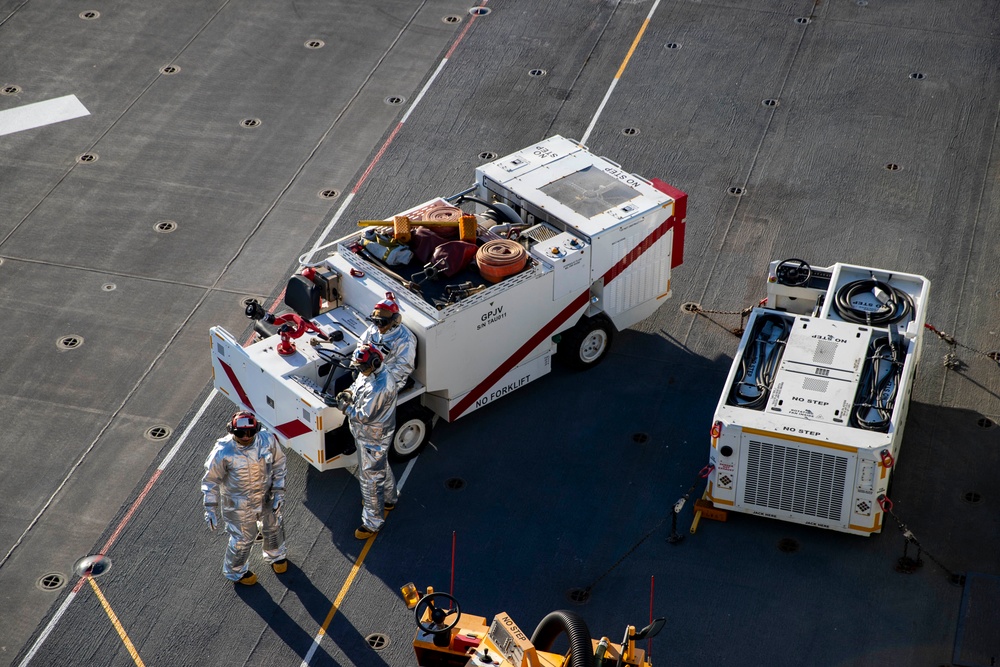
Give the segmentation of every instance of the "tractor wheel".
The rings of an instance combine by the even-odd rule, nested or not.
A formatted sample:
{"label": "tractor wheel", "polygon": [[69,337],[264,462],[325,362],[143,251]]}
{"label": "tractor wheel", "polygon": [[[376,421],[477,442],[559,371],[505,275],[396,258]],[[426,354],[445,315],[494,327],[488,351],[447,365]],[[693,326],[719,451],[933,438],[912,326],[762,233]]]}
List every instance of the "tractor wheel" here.
{"label": "tractor wheel", "polygon": [[602,316],[591,318],[585,316],[574,326],[563,333],[557,348],[557,357],[565,364],[574,370],[582,370],[594,367],[605,358],[610,348],[615,331],[614,326],[606,317]]}
{"label": "tractor wheel", "polygon": [[416,400],[412,400],[398,407],[396,419],[396,429],[389,452],[389,457],[395,461],[404,461],[417,456],[427,443],[433,426],[433,413]]}

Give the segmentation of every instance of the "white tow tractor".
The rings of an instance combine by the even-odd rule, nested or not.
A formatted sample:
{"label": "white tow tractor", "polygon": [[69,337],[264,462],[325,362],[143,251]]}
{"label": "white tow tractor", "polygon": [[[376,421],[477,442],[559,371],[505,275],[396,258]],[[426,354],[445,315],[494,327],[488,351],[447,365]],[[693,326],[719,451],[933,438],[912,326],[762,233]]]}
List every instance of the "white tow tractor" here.
{"label": "white tow tractor", "polygon": [[[210,329],[215,386],[239,407],[251,410],[283,443],[321,470],[354,466],[353,442],[332,396],[351,378],[346,363],[366,328],[373,306],[392,292],[399,306],[403,323],[418,340],[416,365],[409,385],[400,392],[396,432],[390,454],[396,461],[414,456],[426,443],[435,415],[451,422],[547,374],[555,354],[577,368],[593,367],[606,355],[614,333],[647,318],[671,293],[671,270],[681,263],[687,195],[658,179],[649,181],[563,137],[555,136],[475,169],[475,185],[460,194],[432,199],[381,222],[360,222],[363,228],[331,244],[334,253],[321,261],[299,260],[307,268],[290,278],[283,300],[294,312],[276,317],[248,308],[248,314],[281,326],[277,333],[244,347],[221,326]],[[476,256],[467,265],[465,253],[446,254],[431,234],[416,231],[422,228],[437,232],[456,231]]]}
{"label": "white tow tractor", "polygon": [[720,509],[727,509],[861,535],[880,532],[891,477],[898,455],[916,368],[919,361],[930,283],[922,276],[838,263],[818,269],[797,258],[770,263],[766,305],[751,312],[716,412],[711,434],[710,462],[713,466],[706,498]]}

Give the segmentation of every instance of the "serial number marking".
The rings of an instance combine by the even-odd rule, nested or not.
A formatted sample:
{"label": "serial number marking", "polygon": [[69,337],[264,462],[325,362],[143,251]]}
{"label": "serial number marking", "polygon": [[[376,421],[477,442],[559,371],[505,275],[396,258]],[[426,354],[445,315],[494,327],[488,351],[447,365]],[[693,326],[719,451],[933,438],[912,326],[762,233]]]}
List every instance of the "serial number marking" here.
{"label": "serial number marking", "polygon": [[476,329],[481,330],[487,326],[496,322],[506,317],[507,313],[502,305],[490,310],[481,316],[481,322],[477,325]]}

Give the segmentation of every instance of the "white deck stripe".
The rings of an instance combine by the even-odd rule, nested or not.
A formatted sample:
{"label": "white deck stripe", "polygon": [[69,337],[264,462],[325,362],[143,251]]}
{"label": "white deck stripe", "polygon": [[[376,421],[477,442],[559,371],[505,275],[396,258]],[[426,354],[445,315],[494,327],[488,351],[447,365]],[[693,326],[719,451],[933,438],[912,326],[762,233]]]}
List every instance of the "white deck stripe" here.
{"label": "white deck stripe", "polygon": [[79,588],[79,583],[77,587],[71,591],[59,608],[56,613],[18,667],[26,667],[37,653],[52,631],[75,597]]}
{"label": "white deck stripe", "polygon": [[[335,243],[321,245],[324,241],[350,203],[354,195],[354,191],[347,197],[330,222],[319,237],[311,250],[299,258],[299,263],[305,266],[315,253]],[[425,94],[449,60],[444,57],[432,75],[422,88],[413,102],[401,119],[398,126],[402,126],[423,98]],[[316,634],[310,648],[300,664],[300,667],[308,667],[326,633],[325,629],[321,628]],[[400,492],[418,457],[414,457],[407,465],[402,477],[397,484],[397,491]]]}
{"label": "white deck stripe", "polygon": [[300,264],[304,266],[316,265],[319,263],[312,263],[313,256],[319,251],[336,244],[336,241],[323,245],[325,240],[350,204],[354,197],[354,193],[350,192],[329,223],[317,239],[312,248],[306,253],[300,256],[298,260]]}
{"label": "white deck stripe", "polygon": [[213,389],[208,396],[181,436],[158,467],[159,470],[164,470],[172,460],[188,437],[192,430],[199,422],[213,400],[219,393],[218,389]]}
{"label": "white deck stripe", "polygon": [[419,456],[417,456],[410,460],[407,464],[403,473],[403,474],[397,483],[397,493],[400,494],[405,483],[415,463]]}
{"label": "white deck stripe", "polygon": [[[612,94],[625,67],[633,54],[631,49],[623,62],[621,67],[610,85],[595,114],[592,118],[580,142],[584,146],[588,143],[589,137],[595,126]],[[640,33],[644,32],[646,26],[651,20],[661,0],[655,0],[644,21],[643,27]],[[638,46],[638,42],[633,44],[632,49]]]}
{"label": "white deck stripe", "polygon": [[63,97],[57,98],[0,111],[0,136],[89,115],[88,111],[75,95],[68,95]]}
{"label": "white deck stripe", "polygon": [[617,78],[613,79],[613,80],[593,117],[590,122],[580,141],[581,144],[586,145],[590,135],[602,113],[616,86],[618,82]]}
{"label": "white deck stripe", "polygon": [[[353,199],[355,193],[351,192],[345,199],[335,214],[314,244],[310,251],[299,257],[299,263],[305,266],[310,264],[314,255],[321,250],[333,246],[337,242],[333,242],[324,245],[325,241],[338,221]],[[441,61],[433,74],[422,88],[413,102],[400,121],[399,125],[405,123],[411,113],[417,106],[439,74],[447,62],[447,57]]]}
{"label": "white deck stripe", "polygon": [[420,102],[429,88],[436,79],[448,61],[448,58],[443,58],[436,69],[433,74],[421,89],[418,95],[402,117],[399,123],[405,123],[410,115]]}

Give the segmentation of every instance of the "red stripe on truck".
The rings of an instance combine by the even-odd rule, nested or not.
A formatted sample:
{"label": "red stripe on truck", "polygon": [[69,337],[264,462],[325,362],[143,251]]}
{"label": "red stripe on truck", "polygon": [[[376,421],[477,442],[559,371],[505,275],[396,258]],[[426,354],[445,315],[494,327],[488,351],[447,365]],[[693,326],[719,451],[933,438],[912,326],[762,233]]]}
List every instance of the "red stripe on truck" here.
{"label": "red stripe on truck", "polygon": [[675,227],[676,221],[675,217],[671,216],[659,226],[648,236],[606,272],[603,276],[604,284],[608,285],[671,229]]}
{"label": "red stripe on truck", "polygon": [[[674,199],[673,214],[668,218],[637,246],[605,273],[603,277],[605,285],[609,284],[670,230],[674,230],[671,260],[671,269],[682,263],[684,232],[684,221],[686,214],[687,194],[658,179],[651,180],[654,187]],[[547,337],[549,336],[572,315],[587,304],[589,297],[589,289],[580,295],[522,346],[510,357],[457,403],[449,412],[449,421],[456,419],[497,382],[520,362]]]}
{"label": "red stripe on truck", "polygon": [[449,412],[449,421],[453,421],[464,412],[491,387],[520,362],[548,336],[572,315],[585,306],[589,298],[589,290],[580,295],[522,346],[500,366],[456,404]]}
{"label": "red stripe on truck", "polygon": [[287,439],[291,439],[310,432],[313,430],[310,427],[298,419],[275,426],[276,430]]}
{"label": "red stripe on truck", "polygon": [[237,378],[233,369],[220,358],[219,363],[222,367],[242,402],[252,411],[254,410],[253,406],[245,391]]}

